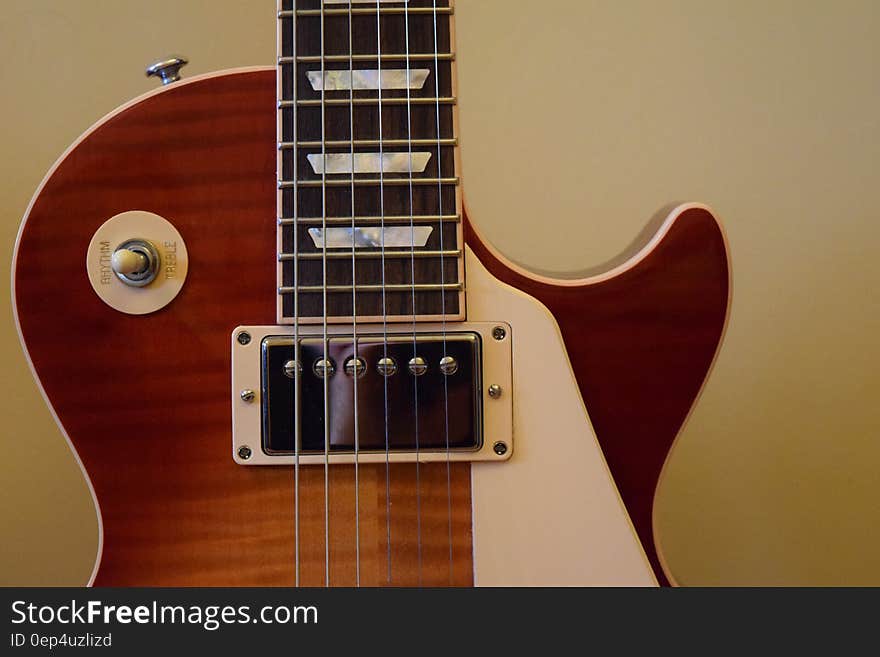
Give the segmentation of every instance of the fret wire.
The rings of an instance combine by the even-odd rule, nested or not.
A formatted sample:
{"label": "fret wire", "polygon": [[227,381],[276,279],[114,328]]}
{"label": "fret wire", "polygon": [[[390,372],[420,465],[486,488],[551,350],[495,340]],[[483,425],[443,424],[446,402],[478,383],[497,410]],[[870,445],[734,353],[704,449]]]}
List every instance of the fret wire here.
{"label": "fret wire", "polygon": [[[297,16],[308,17],[316,17],[321,15],[322,9],[300,9],[295,11]],[[384,7],[378,10],[380,14],[387,15],[402,15],[406,10],[405,8],[391,7]],[[377,8],[354,8],[350,10],[352,15],[373,15],[377,13]],[[323,9],[324,16],[336,16],[349,15],[349,9]],[[433,14],[435,10],[430,7],[414,7],[409,9],[410,14]],[[439,15],[452,15],[455,10],[451,7],[438,7],[435,12]],[[278,12],[278,19],[291,18],[295,12],[291,10],[283,10]]]}
{"label": "fret wire", "polygon": [[[353,55],[352,60],[355,62],[368,62],[380,60],[378,54],[361,53]],[[405,54],[399,54],[391,53],[389,54],[383,54],[380,61],[387,61],[391,62],[402,61],[406,61]],[[301,55],[296,57],[296,63],[320,63],[320,57],[312,55]],[[341,63],[350,61],[348,55],[329,55],[325,57],[325,62],[336,63]],[[415,54],[410,57],[410,61],[435,61],[434,54]],[[455,60],[455,53],[441,53],[437,59],[440,61],[449,62]],[[291,56],[283,56],[277,59],[279,64],[291,64],[295,59]]]}
{"label": "fret wire", "polygon": [[[380,143],[378,139],[366,139],[354,140],[353,144],[350,140],[336,140],[326,141],[324,145],[329,148],[340,148],[352,146],[359,147],[369,147],[382,145],[395,147],[406,146],[410,143],[414,146],[456,146],[458,142],[457,138],[444,138],[442,139],[430,138],[424,139],[414,139],[410,142],[404,139],[385,139]],[[278,147],[283,150],[293,149],[294,147],[301,148],[320,148],[323,142],[317,141],[299,141],[295,143],[286,141],[278,143]]]}
{"label": "fret wire", "polygon": [[[402,216],[389,216],[383,217],[386,223],[408,223],[413,220],[420,223],[457,222],[461,221],[461,215],[424,215]],[[298,223],[300,225],[320,225],[325,219],[328,223],[343,224],[348,225],[351,221],[351,217],[301,217],[297,219],[289,218],[279,218],[278,223],[283,226],[290,226]],[[374,224],[378,222],[383,218],[376,216],[356,216],[354,221]]]}
{"label": "fret wire", "polygon": [[[296,101],[285,99],[278,102],[278,108],[283,109],[294,107],[294,102],[297,107],[349,106],[353,103],[348,98],[335,98],[333,99],[305,99]],[[381,98],[355,98],[353,102],[354,106],[366,106],[382,104],[387,105],[406,105],[408,100],[404,97],[385,97]],[[419,97],[411,99],[413,105],[433,105],[437,104],[446,105],[457,104],[457,97]]]}
{"label": "fret wire", "polygon": [[[463,285],[459,283],[446,283],[444,284],[396,284],[360,284],[356,286],[356,292],[384,292],[400,292],[409,293],[415,288],[416,292],[447,291],[455,291],[463,289]],[[331,285],[325,286],[315,285],[313,286],[300,286],[296,288],[289,286],[283,286],[278,289],[278,295],[291,295],[297,293],[306,293],[310,294],[321,293],[325,290],[330,293],[352,292],[352,285]]]}
{"label": "fret wire", "polygon": [[[460,184],[459,178],[415,178],[355,179],[354,184],[360,186],[372,186],[387,185],[395,186],[408,185],[411,180],[413,184],[422,186],[443,184],[456,186]],[[289,181],[283,180],[278,182],[279,189],[291,189],[296,187],[311,188],[318,188],[323,186],[332,187],[348,187],[351,183],[351,178],[326,180],[326,184],[322,179],[312,180]]]}
{"label": "fret wire", "polygon": [[[462,255],[460,250],[443,250],[407,251],[385,250],[385,257],[407,257],[426,258],[459,257]],[[284,261],[289,261],[297,258],[301,260],[317,260],[323,258],[325,254],[318,252],[301,252],[296,255],[292,253],[283,253],[279,254],[279,260]],[[358,259],[378,258],[382,257],[382,251],[361,251],[355,250],[354,255]],[[329,259],[350,259],[353,254],[349,251],[340,251],[338,252],[327,252],[325,256]]]}

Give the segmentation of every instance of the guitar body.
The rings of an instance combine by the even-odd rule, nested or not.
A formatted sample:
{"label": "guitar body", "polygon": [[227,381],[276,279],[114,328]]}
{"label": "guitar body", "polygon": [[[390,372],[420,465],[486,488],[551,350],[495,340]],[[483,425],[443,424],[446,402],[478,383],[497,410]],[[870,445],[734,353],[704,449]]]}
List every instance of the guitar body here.
{"label": "guitar body", "polygon": [[[147,95],[112,114],[89,131],[57,162],[37,193],[22,224],[14,259],[14,301],[21,337],[37,379],[92,488],[100,520],[101,547],[91,582],[97,585],[292,585],[295,580],[294,474],[291,466],[242,467],[231,459],[230,338],[236,325],[274,325],[276,314],[274,252],[276,245],[276,89],[274,69],[245,69],[191,79]],[[507,463],[362,464],[355,484],[354,466],[332,466],[326,486],[323,466],[302,466],[299,484],[301,585],[551,585],[558,584],[647,585],[666,581],[653,540],[651,517],[654,492],[668,453],[707,376],[724,330],[729,294],[726,242],[715,218],[702,206],[683,206],[670,215],[655,239],[630,261],[603,277],[565,282],[532,277],[496,255],[466,223],[467,320],[509,323],[513,348],[514,452]],[[148,315],[125,315],[104,304],[91,288],[83,261],[91,237],[106,219],[127,210],[146,210],[171,220],[187,244],[190,271],[180,295],[167,307]]]}

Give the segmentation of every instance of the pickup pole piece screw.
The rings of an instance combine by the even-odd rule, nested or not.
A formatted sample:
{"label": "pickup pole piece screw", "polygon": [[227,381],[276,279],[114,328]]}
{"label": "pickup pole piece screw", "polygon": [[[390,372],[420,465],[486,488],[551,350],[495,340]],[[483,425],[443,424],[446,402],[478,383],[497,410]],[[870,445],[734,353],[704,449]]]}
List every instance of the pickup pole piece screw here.
{"label": "pickup pole piece screw", "polygon": [[426,361],[420,356],[416,356],[409,360],[408,366],[411,373],[416,376],[420,376],[424,375],[427,371],[428,367]]}
{"label": "pickup pole piece screw", "polygon": [[316,376],[323,379],[323,378],[331,376],[335,373],[335,364],[331,359],[323,358],[316,361],[313,366],[313,370]]}
{"label": "pickup pole piece screw", "polygon": [[350,357],[344,364],[345,373],[350,377],[354,377],[356,373],[358,379],[364,376],[367,368],[366,363],[363,358],[357,357]]}
{"label": "pickup pole piece screw", "polygon": [[458,364],[455,358],[451,356],[444,356],[440,361],[440,369],[443,374],[447,376],[453,375],[457,372],[458,368]]}
{"label": "pickup pole piece screw", "polygon": [[501,397],[503,392],[501,386],[495,384],[489,385],[488,392],[489,396],[493,399],[497,399]]}
{"label": "pickup pole piece screw", "polygon": [[238,334],[237,339],[238,343],[243,346],[248,345],[251,341],[251,335],[245,331],[243,331]]}
{"label": "pickup pole piece screw", "polygon": [[389,357],[384,357],[379,359],[377,366],[377,371],[383,376],[388,377],[394,375],[397,370],[397,366],[393,358]]}
{"label": "pickup pole piece screw", "polygon": [[507,444],[501,441],[496,441],[493,446],[493,450],[497,455],[502,456],[506,454],[508,450]]}
{"label": "pickup pole piece screw", "polygon": [[500,341],[504,340],[507,334],[506,330],[500,326],[495,326],[492,331],[492,336],[496,341]]}
{"label": "pickup pole piece screw", "polygon": [[254,390],[250,389],[245,389],[240,392],[240,397],[244,402],[248,403],[252,403],[255,398],[255,394]]}
{"label": "pickup pole piece screw", "polygon": [[301,367],[297,361],[293,360],[289,360],[284,363],[283,370],[284,374],[289,378],[293,379],[295,377],[295,373],[301,372]]}

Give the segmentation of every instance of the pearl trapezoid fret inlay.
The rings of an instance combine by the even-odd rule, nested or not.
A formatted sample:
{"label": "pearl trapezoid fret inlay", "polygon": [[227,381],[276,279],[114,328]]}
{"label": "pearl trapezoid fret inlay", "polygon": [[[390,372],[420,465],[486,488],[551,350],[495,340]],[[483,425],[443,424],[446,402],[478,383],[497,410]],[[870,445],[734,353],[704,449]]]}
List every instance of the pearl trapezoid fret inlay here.
{"label": "pearl trapezoid fret inlay", "polygon": [[419,90],[423,88],[430,73],[430,69],[356,69],[354,70],[325,70],[322,77],[320,70],[307,71],[307,76],[311,86],[314,91],[376,90],[380,89],[387,90]]}
{"label": "pearl trapezoid fret inlay", "polygon": [[328,175],[351,174],[408,173],[423,173],[431,157],[431,152],[393,152],[391,153],[355,153],[353,157],[350,153],[309,154],[307,158],[315,174],[322,175],[325,171]]}
{"label": "pearl trapezoid fret inlay", "polygon": [[425,246],[434,228],[429,226],[408,226],[386,227],[374,226],[376,227],[361,227],[311,228],[307,231],[317,248],[368,248],[420,248]]}

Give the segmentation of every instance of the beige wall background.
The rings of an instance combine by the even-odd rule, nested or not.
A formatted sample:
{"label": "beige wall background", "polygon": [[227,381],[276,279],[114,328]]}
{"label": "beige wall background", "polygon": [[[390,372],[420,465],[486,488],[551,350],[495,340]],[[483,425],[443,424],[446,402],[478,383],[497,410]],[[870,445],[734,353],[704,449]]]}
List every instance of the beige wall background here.
{"label": "beige wall background", "polygon": [[[725,221],[733,256],[734,304],[726,340],[708,386],[674,453],[658,499],[658,525],[669,564],[683,584],[880,584],[880,304],[878,300],[880,229],[880,86],[877,74],[880,4],[872,0],[800,1],[715,1],[457,0],[462,153],[468,203],[474,222],[501,251],[532,269],[568,275],[598,266],[624,250],[656,210],[674,199],[710,202]],[[235,66],[272,63],[274,55],[274,0],[0,0],[0,77],[3,156],[0,160],[0,236],[3,272],[8,271],[16,229],[33,191],[58,155],[88,126],[114,107],[156,85],[142,76],[145,63],[171,51],[189,55],[188,75]],[[78,468],[29,375],[14,329],[7,285],[1,285],[0,343],[4,375],[0,380],[0,483],[0,584],[83,584],[92,568],[98,535],[94,509]]]}

